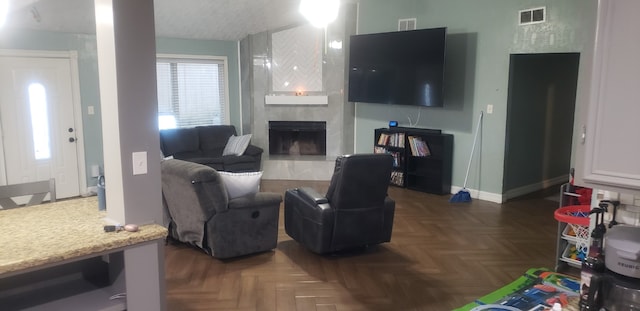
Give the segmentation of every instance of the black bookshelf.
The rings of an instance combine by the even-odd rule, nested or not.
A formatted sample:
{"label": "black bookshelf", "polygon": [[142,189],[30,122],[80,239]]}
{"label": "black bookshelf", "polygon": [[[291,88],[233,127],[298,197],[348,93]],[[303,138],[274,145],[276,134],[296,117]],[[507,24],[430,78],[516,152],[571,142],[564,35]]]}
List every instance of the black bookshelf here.
{"label": "black bookshelf", "polygon": [[453,145],[453,134],[442,134],[440,130],[399,127],[397,128],[383,128],[375,129],[374,146],[374,153],[391,153],[394,158],[394,170],[390,180],[393,185],[423,192],[437,194],[449,194],[451,190],[451,180]]}

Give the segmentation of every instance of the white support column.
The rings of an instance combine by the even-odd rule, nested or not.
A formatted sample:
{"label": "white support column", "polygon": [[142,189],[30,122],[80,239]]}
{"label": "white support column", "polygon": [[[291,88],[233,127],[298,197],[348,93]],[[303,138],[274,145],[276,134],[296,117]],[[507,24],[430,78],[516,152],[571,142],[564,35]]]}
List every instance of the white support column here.
{"label": "white support column", "polygon": [[[150,223],[163,224],[160,175],[160,149],[157,117],[156,60],[153,0],[95,0],[97,44],[101,108],[107,217],[121,224],[143,224]],[[124,274],[127,296],[127,310],[165,310],[164,259],[162,241],[147,244],[124,250]]]}
{"label": "white support column", "polygon": [[[160,174],[160,152],[157,119],[156,62],[153,0],[96,0],[96,24],[102,119],[102,131],[104,146],[104,162],[107,214],[109,218],[120,223],[147,223],[151,222],[162,224],[162,212]],[[142,154],[146,151],[145,164],[148,173],[133,175],[133,153]],[[138,169],[141,163],[135,163]]]}
{"label": "white support column", "polygon": [[[163,241],[158,241],[153,243],[147,244],[124,250],[124,258],[126,279],[127,297],[127,310],[156,310],[161,311],[166,310],[165,298],[166,294],[164,275],[164,248]],[[154,274],[158,274],[157,279]]]}

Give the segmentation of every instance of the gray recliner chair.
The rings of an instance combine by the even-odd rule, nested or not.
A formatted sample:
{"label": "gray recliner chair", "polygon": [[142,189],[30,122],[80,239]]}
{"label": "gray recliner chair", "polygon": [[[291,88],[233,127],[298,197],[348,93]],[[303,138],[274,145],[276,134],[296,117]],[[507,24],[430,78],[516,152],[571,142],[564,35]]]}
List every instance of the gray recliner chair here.
{"label": "gray recliner chair", "polygon": [[323,254],[364,246],[372,245],[390,241],[394,217],[395,203],[387,194],[394,159],[388,154],[358,154],[341,156],[337,158],[333,175],[326,195],[322,195],[311,188],[288,189],[285,194],[284,219],[287,234],[313,252]]}
{"label": "gray recliner chair", "polygon": [[206,165],[175,159],[163,161],[161,165],[163,203],[170,218],[169,227],[169,235],[173,239],[199,247],[208,254],[220,259],[233,257],[271,250],[277,247],[279,212],[282,196],[276,193],[262,192],[233,199],[229,199],[222,177],[216,170]]}

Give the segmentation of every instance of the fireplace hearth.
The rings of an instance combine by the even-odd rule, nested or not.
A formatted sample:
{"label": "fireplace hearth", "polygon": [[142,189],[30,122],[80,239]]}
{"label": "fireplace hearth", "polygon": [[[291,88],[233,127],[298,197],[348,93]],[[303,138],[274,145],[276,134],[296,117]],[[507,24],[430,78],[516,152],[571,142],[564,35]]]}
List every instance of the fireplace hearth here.
{"label": "fireplace hearth", "polygon": [[292,156],[309,155],[326,155],[326,122],[322,121],[269,121],[269,155],[288,155]]}

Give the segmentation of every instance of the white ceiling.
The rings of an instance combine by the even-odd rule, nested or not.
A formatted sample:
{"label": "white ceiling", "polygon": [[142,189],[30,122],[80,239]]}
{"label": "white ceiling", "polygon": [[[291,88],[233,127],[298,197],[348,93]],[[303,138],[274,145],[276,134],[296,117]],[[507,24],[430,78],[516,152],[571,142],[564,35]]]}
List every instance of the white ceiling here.
{"label": "white ceiling", "polygon": [[[299,0],[154,0],[155,9],[156,33],[158,37],[170,37],[200,39],[239,40],[251,34],[305,22],[304,18],[298,12]],[[94,0],[10,0],[11,6],[5,27],[91,34],[95,33]]]}

